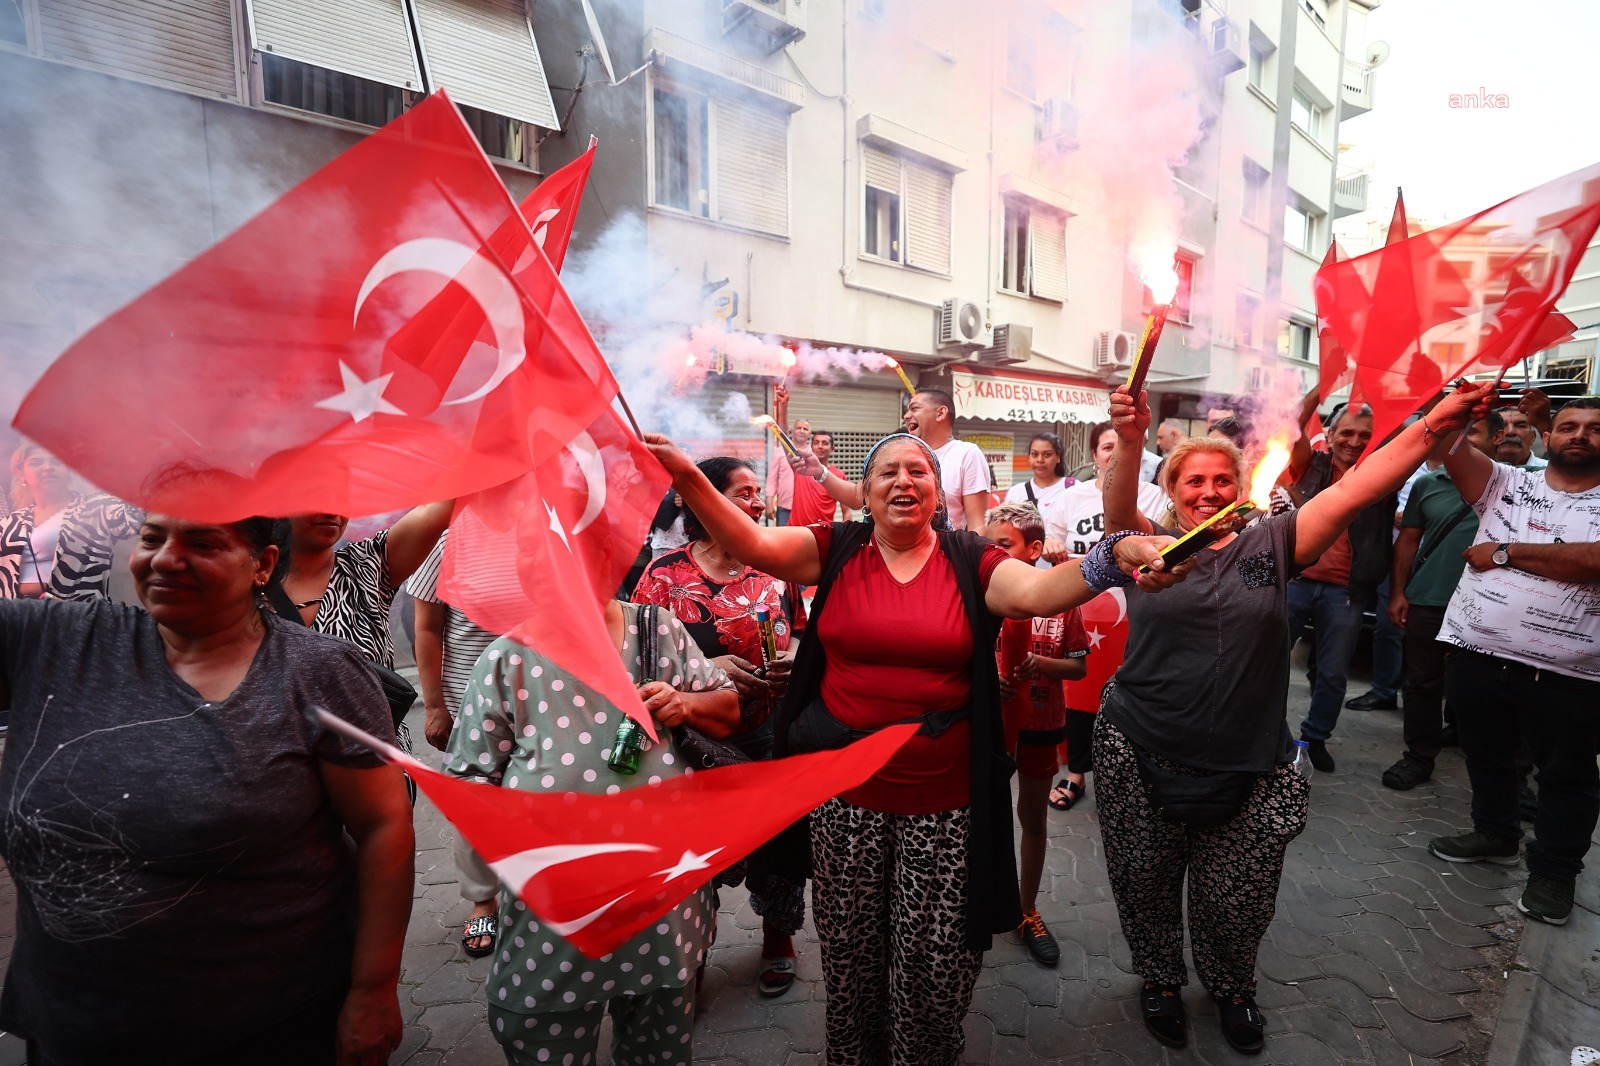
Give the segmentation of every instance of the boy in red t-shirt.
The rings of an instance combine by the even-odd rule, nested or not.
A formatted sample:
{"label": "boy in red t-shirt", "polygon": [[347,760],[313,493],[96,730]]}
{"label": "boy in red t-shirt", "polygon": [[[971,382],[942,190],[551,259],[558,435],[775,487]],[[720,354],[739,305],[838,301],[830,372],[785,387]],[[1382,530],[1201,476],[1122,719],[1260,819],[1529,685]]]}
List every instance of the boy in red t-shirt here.
{"label": "boy in red t-shirt", "polygon": [[[1081,679],[1085,674],[1089,641],[1076,608],[1060,615],[1023,620],[1007,619],[1003,624],[997,650],[1007,750],[1014,754],[1018,765],[1017,815],[1021,826],[1019,881],[1023,921],[1018,931],[1030,954],[1043,965],[1056,966],[1060,950],[1036,909],[1047,841],[1047,813],[1050,784],[1059,767],[1056,747],[1065,737],[1066,710],[1060,681]],[[1032,503],[1010,503],[989,510],[986,515],[986,536],[1014,558],[1034,565],[1042,555],[1045,523]]]}

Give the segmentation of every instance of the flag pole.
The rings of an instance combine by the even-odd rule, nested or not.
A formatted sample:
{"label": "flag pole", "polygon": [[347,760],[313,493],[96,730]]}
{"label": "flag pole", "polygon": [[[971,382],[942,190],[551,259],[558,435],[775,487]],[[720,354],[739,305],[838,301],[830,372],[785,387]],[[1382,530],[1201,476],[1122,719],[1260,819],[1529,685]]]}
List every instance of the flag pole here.
{"label": "flag pole", "polygon": [[[480,233],[478,229],[438,178],[433,178],[434,183],[450,208],[455,212],[462,223],[488,253],[516,292],[520,301],[542,320],[546,320],[547,316],[531,299],[491,242]],[[613,373],[613,382],[617,388],[616,397],[637,437],[642,440],[643,433]],[[518,208],[511,213],[523,226],[539,255],[544,255],[542,247],[534,237],[525,217]]]}

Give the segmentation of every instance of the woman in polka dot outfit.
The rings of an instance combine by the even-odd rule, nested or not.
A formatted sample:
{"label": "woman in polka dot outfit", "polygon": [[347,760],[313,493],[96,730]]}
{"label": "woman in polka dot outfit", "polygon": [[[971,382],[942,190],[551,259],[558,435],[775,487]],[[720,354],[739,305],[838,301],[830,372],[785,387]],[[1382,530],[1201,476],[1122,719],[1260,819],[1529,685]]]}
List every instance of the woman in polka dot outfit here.
{"label": "woman in polka dot outfit", "polygon": [[[713,907],[707,885],[696,890],[657,923],[601,959],[589,959],[507,893],[501,901],[501,929],[487,987],[490,1025],[511,1063],[594,1063],[603,1013],[613,1017],[611,1057],[616,1064],[673,1064],[691,1062],[694,975],[709,945]],[[609,769],[606,760],[622,714],[615,706],[533,649],[504,637],[490,646],[475,666],[447,754],[445,771],[457,776],[535,792],[615,793],[625,788],[651,786],[684,771],[670,744],[655,744],[642,754],[637,774],[627,777]],[[661,678],[641,685],[640,692],[660,731],[685,723],[716,737],[726,736],[738,719],[739,702],[731,680],[705,656],[675,617],[663,610],[657,612],[656,664],[641,670],[639,628],[644,607],[609,600],[605,605],[607,628],[623,662],[638,676]]]}

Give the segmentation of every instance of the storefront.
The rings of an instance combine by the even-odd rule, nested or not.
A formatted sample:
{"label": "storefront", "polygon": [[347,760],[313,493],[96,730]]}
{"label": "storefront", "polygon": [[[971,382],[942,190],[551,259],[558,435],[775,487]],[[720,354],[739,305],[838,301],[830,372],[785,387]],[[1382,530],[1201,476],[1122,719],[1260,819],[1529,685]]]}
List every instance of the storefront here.
{"label": "storefront", "polygon": [[1066,452],[1064,460],[1069,475],[1091,463],[1090,428],[1107,417],[1109,392],[1103,383],[1087,378],[1072,378],[1015,371],[1005,374],[977,370],[951,369],[949,386],[955,401],[957,435],[982,447],[994,473],[997,490],[1002,491],[1031,475],[1027,459],[1028,445],[1032,434],[1044,429],[1061,435]]}

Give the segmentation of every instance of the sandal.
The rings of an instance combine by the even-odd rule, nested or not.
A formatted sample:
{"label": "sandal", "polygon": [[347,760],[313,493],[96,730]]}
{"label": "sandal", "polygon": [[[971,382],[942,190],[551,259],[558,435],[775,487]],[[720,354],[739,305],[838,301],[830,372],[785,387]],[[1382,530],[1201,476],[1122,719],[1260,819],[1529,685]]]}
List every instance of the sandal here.
{"label": "sandal", "polygon": [[[1052,789],[1047,801],[1050,807],[1059,811],[1068,811],[1084,793],[1084,785],[1062,778]],[[1064,798],[1058,798],[1057,793],[1065,793]]]}
{"label": "sandal", "polygon": [[1169,1047],[1180,1049],[1185,1047],[1187,1042],[1187,1025],[1180,985],[1157,985],[1146,982],[1140,994],[1140,1000],[1145,1026],[1159,1042]]}
{"label": "sandal", "polygon": [[1256,1054],[1264,1048],[1264,1017],[1252,997],[1216,997],[1222,1036],[1235,1051],[1246,1054]]}
{"label": "sandal", "polygon": [[[466,955],[472,958],[483,958],[493,953],[498,930],[497,914],[491,913],[470,918],[466,921],[462,938],[462,947]],[[488,944],[478,947],[472,947],[471,940],[488,937]]]}
{"label": "sandal", "polygon": [[796,959],[792,956],[779,958],[765,959],[766,967],[758,977],[757,988],[760,995],[767,998],[775,998],[787,992],[794,983],[796,976]]}

